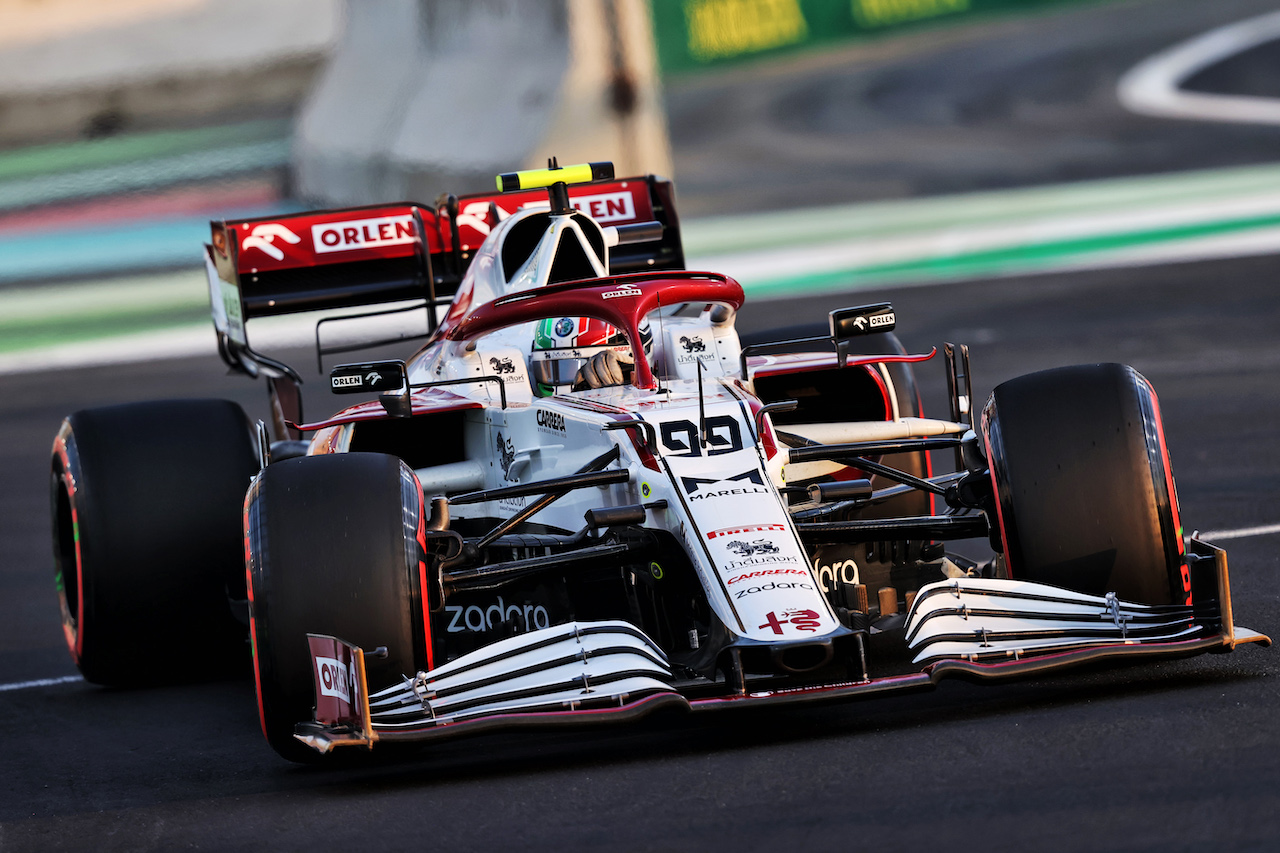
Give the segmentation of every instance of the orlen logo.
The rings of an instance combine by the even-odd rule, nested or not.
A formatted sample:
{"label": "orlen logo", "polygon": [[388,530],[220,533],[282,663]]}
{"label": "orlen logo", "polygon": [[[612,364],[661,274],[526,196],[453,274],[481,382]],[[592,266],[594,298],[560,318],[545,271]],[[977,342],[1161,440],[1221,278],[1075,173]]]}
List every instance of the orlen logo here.
{"label": "orlen logo", "polygon": [[639,297],[644,293],[639,287],[629,284],[620,286],[617,290],[606,291],[601,294],[603,299],[609,299],[625,297]]}
{"label": "orlen logo", "polygon": [[577,197],[570,200],[574,208],[587,214],[598,222],[605,223],[635,219],[635,213],[631,192],[620,192]]}
{"label": "orlen logo", "polygon": [[871,328],[889,325],[894,325],[896,321],[896,315],[891,312],[886,314],[874,315],[869,318]]}
{"label": "orlen logo", "polygon": [[284,251],[273,243],[278,238],[290,244],[297,244],[302,240],[288,228],[278,223],[269,223],[255,226],[249,236],[245,237],[242,242],[242,246],[246,249],[255,248],[263,252],[276,260],[283,260],[285,256]]}
{"label": "orlen logo", "polygon": [[339,375],[332,377],[332,387],[340,387],[359,386],[362,382],[362,378],[358,375]]}
{"label": "orlen logo", "polygon": [[314,658],[317,669],[321,694],[340,699],[348,703],[352,702],[349,675],[343,663],[333,658],[318,656]]}
{"label": "orlen logo", "polygon": [[349,221],[326,223],[312,226],[312,239],[316,253],[322,253],[374,248],[412,243],[416,241],[416,231],[412,214]]}
{"label": "orlen logo", "polygon": [[734,535],[739,535],[757,532],[785,532],[787,529],[785,525],[779,524],[765,524],[763,525],[752,525],[720,529],[709,532],[706,537],[711,541],[719,537]]}

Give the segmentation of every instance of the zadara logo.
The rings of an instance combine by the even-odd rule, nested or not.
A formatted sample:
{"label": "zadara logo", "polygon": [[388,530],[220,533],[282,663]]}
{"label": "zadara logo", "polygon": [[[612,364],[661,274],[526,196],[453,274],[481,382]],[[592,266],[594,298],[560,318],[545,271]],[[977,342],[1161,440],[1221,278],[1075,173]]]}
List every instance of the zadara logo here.
{"label": "zadara logo", "polygon": [[470,632],[483,633],[506,624],[515,624],[522,632],[549,627],[549,613],[543,605],[521,604],[506,605],[503,598],[499,596],[496,603],[484,608],[477,605],[464,606],[456,605],[447,605],[445,609],[452,617],[447,628],[448,633]]}
{"label": "zadara logo", "polygon": [[809,609],[796,609],[785,611],[780,616],[771,610],[768,614],[765,623],[757,627],[761,629],[770,628],[778,635],[784,634],[784,628],[790,625],[803,632],[816,632],[821,623],[821,618],[817,611]]}

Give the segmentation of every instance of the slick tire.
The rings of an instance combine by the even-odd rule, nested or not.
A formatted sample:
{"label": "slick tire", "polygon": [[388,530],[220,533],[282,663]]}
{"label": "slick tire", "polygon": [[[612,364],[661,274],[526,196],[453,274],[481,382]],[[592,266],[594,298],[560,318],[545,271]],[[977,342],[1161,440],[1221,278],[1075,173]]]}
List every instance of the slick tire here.
{"label": "slick tire", "polygon": [[313,720],[315,692],[307,633],[332,635],[370,652],[381,646],[388,650],[387,658],[365,657],[370,690],[380,689],[425,668],[426,633],[420,591],[418,532],[422,515],[422,496],[414,473],[396,457],[371,452],[288,459],[267,467],[248,490],[245,515],[251,632],[260,720],[266,740],[285,759],[312,763],[322,756],[293,737],[296,724]]}
{"label": "slick tire", "polygon": [[1000,534],[1009,575],[1100,596],[1113,591],[1122,600],[1152,605],[1191,604],[1190,580],[1181,535],[1177,499],[1161,425],[1158,402],[1150,383],[1132,368],[1118,363],[1066,367],[1022,376],[995,387],[981,420],[997,500]]}
{"label": "slick tire", "polygon": [[234,617],[230,599],[244,599],[242,521],[243,496],[258,465],[249,423],[241,407],[227,400],[156,401],[82,410],[65,419],[55,439],[50,471],[55,569],[65,634],[73,659],[87,681],[105,685],[128,685],[213,679],[245,671],[248,657],[244,625]]}

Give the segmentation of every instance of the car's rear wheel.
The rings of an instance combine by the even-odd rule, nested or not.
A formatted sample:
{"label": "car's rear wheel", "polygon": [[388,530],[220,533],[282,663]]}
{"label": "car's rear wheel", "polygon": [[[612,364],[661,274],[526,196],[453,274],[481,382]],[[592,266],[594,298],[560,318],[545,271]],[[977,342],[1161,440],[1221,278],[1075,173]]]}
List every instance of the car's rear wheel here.
{"label": "car's rear wheel", "polygon": [[1169,466],[1156,395],[1147,380],[1130,367],[1115,363],[1066,367],[1028,375],[997,385],[983,412],[983,427],[998,507],[998,521],[1009,575],[1098,595],[1113,591],[1122,600],[1155,605],[1190,603],[1190,581],[1181,537],[1176,492]]}
{"label": "car's rear wheel", "polygon": [[237,404],[222,400],[168,400],[82,410],[65,419],[54,443],[51,475],[55,570],[67,642],[76,664],[89,682],[112,685],[207,679],[242,670],[248,658],[244,627],[233,615],[230,599],[243,599],[241,516],[245,491],[258,465],[248,419]]}
{"label": "car's rear wheel", "polygon": [[386,686],[425,667],[427,635],[421,593],[419,530],[422,517],[422,496],[414,473],[396,457],[370,452],[289,459],[266,468],[250,489],[245,514],[251,630],[260,718],[264,735],[272,747],[287,759],[301,762],[317,760],[319,754],[293,738],[296,724],[313,718],[314,688],[307,633],[332,635],[369,651],[386,646],[387,658],[366,658],[370,690]]}

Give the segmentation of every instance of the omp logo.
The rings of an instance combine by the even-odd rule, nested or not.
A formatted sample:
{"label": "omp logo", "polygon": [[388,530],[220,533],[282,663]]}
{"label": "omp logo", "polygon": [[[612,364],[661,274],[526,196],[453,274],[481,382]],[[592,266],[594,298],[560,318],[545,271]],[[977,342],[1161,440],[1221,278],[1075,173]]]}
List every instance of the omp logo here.
{"label": "omp logo", "polygon": [[543,605],[523,604],[505,605],[503,598],[499,596],[496,603],[484,608],[477,605],[464,606],[458,605],[446,605],[445,611],[453,615],[446,631],[452,633],[467,632],[483,633],[506,624],[514,624],[523,631],[527,631],[549,627],[549,613]]}
{"label": "omp logo", "polygon": [[407,214],[350,221],[327,223],[312,226],[312,238],[315,251],[319,253],[346,251],[412,243],[416,241],[417,237],[413,216]]}
{"label": "omp logo", "polygon": [[619,289],[602,292],[602,299],[609,299],[625,297],[638,297],[642,295],[642,291],[638,286],[627,284],[619,287]]}
{"label": "omp logo", "polygon": [[246,249],[254,248],[263,252],[276,260],[283,260],[285,256],[284,250],[274,244],[274,240],[278,238],[290,244],[298,244],[302,239],[286,227],[277,223],[269,223],[255,226],[250,234],[242,240],[242,246]]}
{"label": "omp logo", "polygon": [[734,535],[739,535],[757,532],[785,532],[787,528],[781,524],[766,524],[764,525],[751,525],[739,527],[734,527],[715,530],[708,533],[706,538],[713,540],[719,537]]}
{"label": "omp logo", "polygon": [[332,387],[344,387],[357,386],[361,385],[363,379],[358,375],[339,375],[332,377]]}
{"label": "omp logo", "polygon": [[337,698],[349,703],[351,702],[350,675],[342,662],[328,657],[317,656],[314,658],[317,671],[318,681],[321,695]]}

